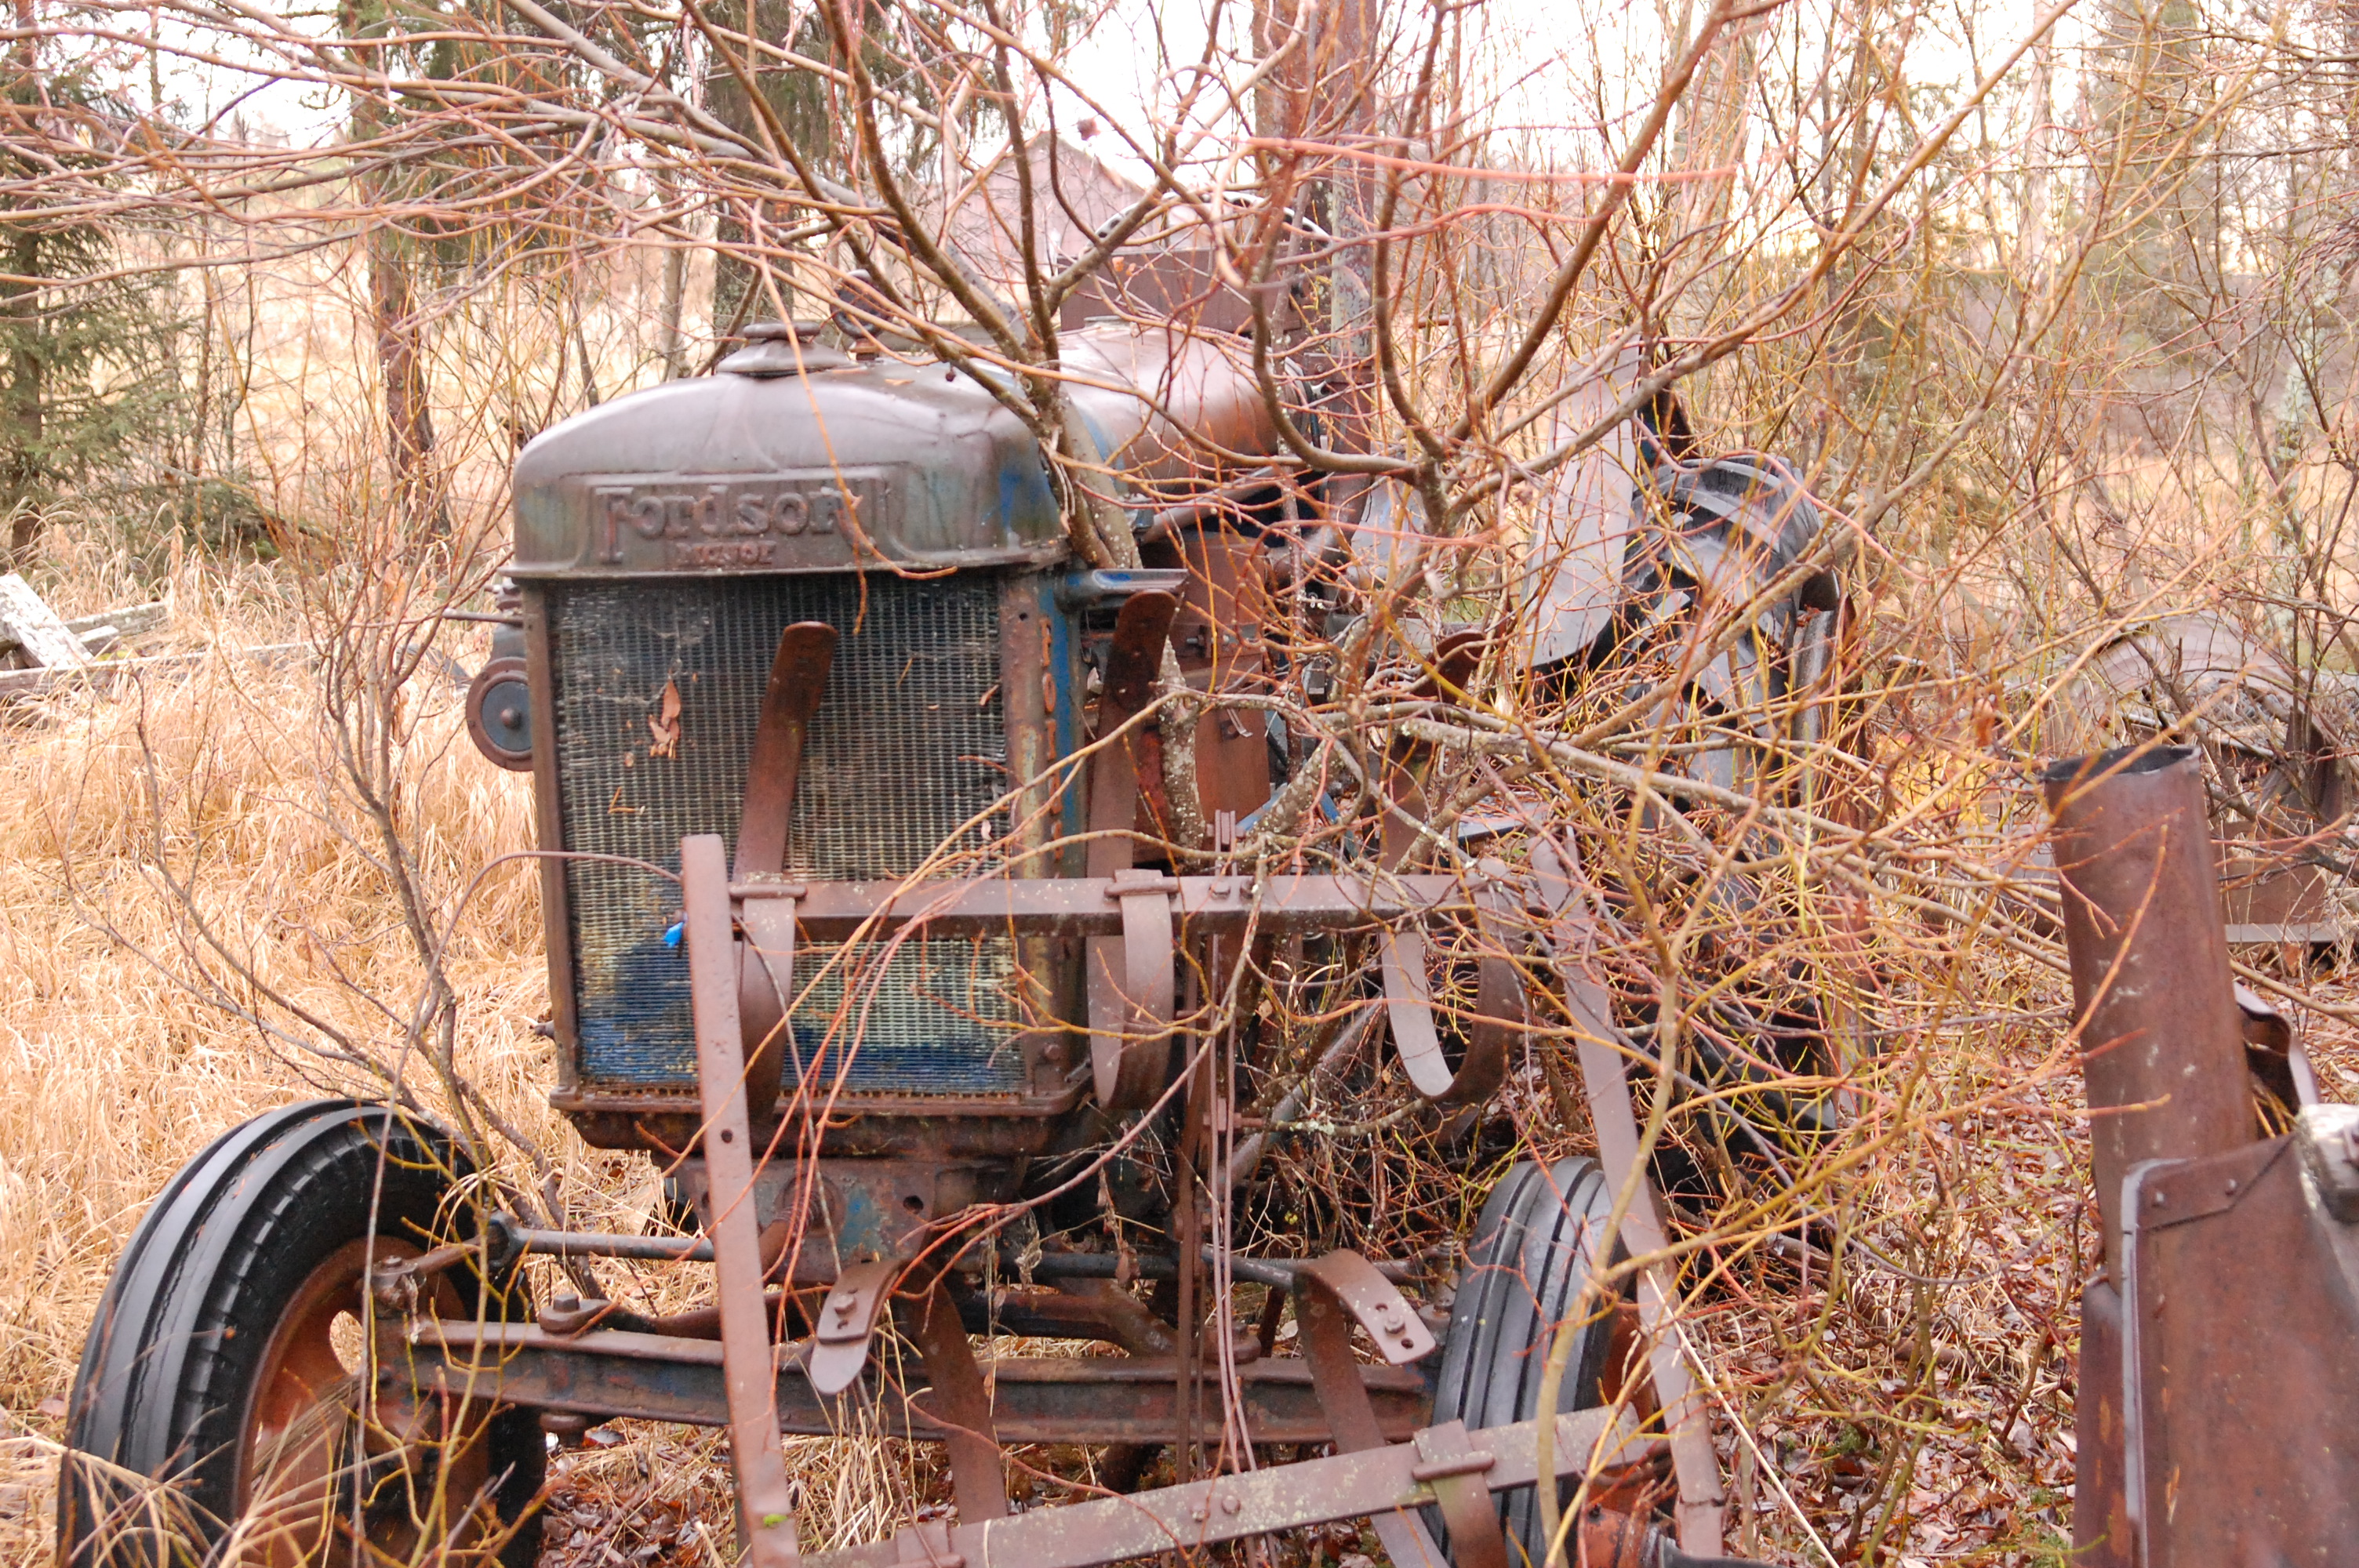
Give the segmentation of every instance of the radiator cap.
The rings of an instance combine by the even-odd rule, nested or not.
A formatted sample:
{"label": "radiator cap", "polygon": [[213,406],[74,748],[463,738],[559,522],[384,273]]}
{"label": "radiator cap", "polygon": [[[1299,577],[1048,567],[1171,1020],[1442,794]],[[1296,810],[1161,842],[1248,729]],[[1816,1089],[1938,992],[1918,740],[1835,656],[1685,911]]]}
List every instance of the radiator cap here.
{"label": "radiator cap", "polygon": [[771,378],[844,367],[854,362],[841,351],[821,345],[817,340],[824,323],[816,321],[787,322],[768,320],[751,323],[743,331],[748,345],[720,361],[719,371],[757,378]]}

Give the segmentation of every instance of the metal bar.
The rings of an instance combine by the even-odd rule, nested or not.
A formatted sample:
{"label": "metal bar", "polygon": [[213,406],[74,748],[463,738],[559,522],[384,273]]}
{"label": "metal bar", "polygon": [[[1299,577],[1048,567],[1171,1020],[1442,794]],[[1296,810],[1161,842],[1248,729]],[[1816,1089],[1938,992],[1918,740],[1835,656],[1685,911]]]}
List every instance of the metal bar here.
{"label": "metal bar", "polygon": [[[1536,841],[1533,862],[1561,892],[1562,901],[1553,911],[1549,937],[1578,1036],[1578,1054],[1603,1170],[1617,1193],[1627,1188],[1633,1194],[1621,1230],[1628,1252],[1640,1257],[1667,1253],[1667,1238],[1639,1158],[1637,1123],[1625,1072],[1625,1060],[1613,1043],[1622,1037],[1611,1016],[1610,1000],[1586,961],[1595,925],[1578,866],[1566,863],[1547,838]],[[1689,1373],[1678,1335],[1675,1270],[1660,1260],[1638,1270],[1636,1292],[1656,1394],[1665,1415],[1679,1496],[1677,1509],[1680,1549],[1692,1556],[1710,1558],[1721,1555],[1725,1499],[1718,1459],[1711,1439],[1708,1411]]]}
{"label": "metal bar", "polygon": [[[422,1320],[409,1338],[419,1380],[528,1407],[709,1426],[729,1423],[721,1343],[599,1328],[566,1338],[531,1325]],[[1001,1443],[1169,1443],[1177,1437],[1179,1378],[1172,1357],[1053,1357],[998,1358],[979,1363],[991,1400],[991,1426]],[[1332,1435],[1304,1361],[1287,1356],[1244,1363],[1237,1370],[1247,1429],[1256,1444],[1321,1444]],[[780,1431],[798,1435],[832,1435],[842,1429],[836,1403],[817,1394],[801,1367],[804,1345],[777,1347],[775,1405]],[[1386,1441],[1404,1440],[1425,1419],[1430,1402],[1421,1379],[1411,1369],[1364,1365],[1359,1370]],[[944,1434],[928,1400],[880,1400],[875,1411],[888,1435],[939,1442]]]}
{"label": "metal bar", "polygon": [[[1048,1252],[1034,1260],[1028,1271],[1034,1279],[1110,1279],[1123,1275],[1123,1259],[1115,1254]],[[1311,1260],[1260,1259],[1232,1255],[1227,1262],[1235,1280],[1283,1289],[1290,1287],[1297,1272]],[[1176,1278],[1177,1261],[1165,1254],[1134,1254],[1129,1260],[1129,1278],[1159,1280]],[[1410,1265],[1388,1260],[1371,1260],[1372,1265],[1385,1277],[1397,1283],[1411,1278]],[[1018,1268],[1012,1255],[1003,1253],[1003,1268]],[[1211,1248],[1203,1249],[1207,1262],[1213,1260]]]}
{"label": "metal bar", "polygon": [[[968,1568],[1079,1568],[1201,1547],[1354,1518],[1409,1518],[1438,1500],[1433,1482],[1417,1479],[1425,1452],[1413,1442],[1287,1465],[1128,1496],[1037,1510],[1012,1518],[962,1524],[949,1533],[950,1555],[937,1560]],[[1554,1473],[1562,1478],[1636,1459],[1656,1441],[1635,1438],[1625,1414],[1618,1426],[1605,1409],[1568,1413],[1556,1419]],[[1537,1483],[1536,1422],[1466,1433],[1467,1448],[1491,1459],[1478,1473],[1493,1493]],[[903,1568],[903,1542],[888,1541],[813,1556],[810,1568]]]}
{"label": "metal bar", "polygon": [[[930,933],[947,935],[1113,935],[1122,932],[1122,910],[1109,879],[1063,879],[783,883],[746,883],[732,887],[733,895],[749,900],[769,896],[797,896],[802,931],[813,941],[841,941],[867,925],[885,932],[921,920]],[[1255,885],[1236,877],[1196,876],[1173,879],[1174,914],[1196,931],[1242,930],[1251,916],[1266,933],[1277,934],[1393,921],[1472,902],[1459,878],[1436,874],[1361,876],[1306,874],[1272,876]]]}
{"label": "metal bar", "polygon": [[701,1238],[646,1236],[599,1232],[580,1232],[525,1227],[506,1222],[501,1228],[523,1252],[559,1257],[604,1257],[640,1260],[711,1262],[713,1258],[712,1243]]}
{"label": "metal bar", "polygon": [[915,1308],[917,1322],[914,1336],[931,1387],[930,1413],[941,1429],[951,1466],[954,1496],[961,1518],[973,1522],[1003,1516],[1008,1511],[1005,1464],[994,1426],[992,1400],[950,1292],[939,1281]]}
{"label": "metal bar", "polygon": [[738,995],[740,968],[723,841],[718,835],[695,835],[680,841],[681,885],[701,1105],[707,1129],[702,1141],[709,1185],[707,1225],[714,1244],[723,1351],[741,1520],[740,1538],[752,1568],[791,1568],[800,1561],[791,1493],[778,1435],[773,1353],[766,1324]]}

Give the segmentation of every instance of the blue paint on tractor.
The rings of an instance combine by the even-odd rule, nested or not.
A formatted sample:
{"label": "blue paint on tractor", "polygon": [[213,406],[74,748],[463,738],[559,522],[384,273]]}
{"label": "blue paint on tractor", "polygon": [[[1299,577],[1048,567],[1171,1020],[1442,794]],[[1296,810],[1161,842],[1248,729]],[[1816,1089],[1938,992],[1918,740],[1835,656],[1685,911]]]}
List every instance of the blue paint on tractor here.
{"label": "blue paint on tractor", "polygon": [[[1038,580],[1038,601],[1051,635],[1049,664],[1055,692],[1055,710],[1052,719],[1055,752],[1060,761],[1073,755],[1081,747],[1079,710],[1083,697],[1075,681],[1076,653],[1073,623],[1057,601],[1053,579],[1045,575]],[[1084,831],[1084,791],[1075,784],[1069,784],[1060,796],[1060,832],[1070,838]]]}

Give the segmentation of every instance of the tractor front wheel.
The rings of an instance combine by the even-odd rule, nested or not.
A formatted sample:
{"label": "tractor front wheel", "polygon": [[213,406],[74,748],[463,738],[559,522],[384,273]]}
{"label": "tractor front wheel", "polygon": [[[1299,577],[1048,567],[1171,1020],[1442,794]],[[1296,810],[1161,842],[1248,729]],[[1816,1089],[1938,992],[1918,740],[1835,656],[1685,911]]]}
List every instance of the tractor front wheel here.
{"label": "tractor front wheel", "polygon": [[[149,1211],[113,1274],[88,1337],[73,1391],[60,1493],[60,1560],[72,1568],[153,1568],[181,1560],[278,1565],[429,1555],[524,1568],[536,1558],[546,1447],[533,1411],[496,1405],[487,1390],[466,1398],[418,1390],[377,1368],[368,1271],[470,1231],[470,1222],[447,1201],[466,1165],[446,1135],[380,1107],[330,1100],[275,1111],[224,1134],[179,1173]],[[425,1304],[446,1318],[522,1315],[522,1294],[462,1265],[432,1282]]]}

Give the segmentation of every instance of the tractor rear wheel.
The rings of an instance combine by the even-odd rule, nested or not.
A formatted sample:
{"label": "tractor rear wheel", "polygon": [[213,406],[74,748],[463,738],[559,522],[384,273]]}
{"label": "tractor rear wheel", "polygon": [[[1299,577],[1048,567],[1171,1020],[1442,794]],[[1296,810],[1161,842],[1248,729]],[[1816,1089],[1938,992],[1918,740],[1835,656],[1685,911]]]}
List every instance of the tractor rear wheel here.
{"label": "tractor rear wheel", "polygon": [[[1521,1162],[1494,1188],[1480,1215],[1452,1306],[1436,1384],[1432,1422],[1461,1419],[1470,1430],[1529,1421],[1537,1416],[1555,1328],[1579,1307],[1613,1206],[1613,1194],[1595,1160],[1573,1156],[1547,1166]],[[1575,1334],[1555,1402],[1559,1414],[1602,1405],[1619,1379],[1613,1354],[1623,1317],[1617,1303],[1590,1305]],[[1514,1568],[1546,1561],[1536,1489],[1527,1487],[1501,1493],[1496,1499]],[[1444,1540],[1439,1510],[1428,1510],[1429,1528]]]}
{"label": "tractor rear wheel", "polygon": [[[469,1232],[471,1223],[446,1202],[466,1162],[443,1133],[378,1107],[329,1100],[291,1107],[234,1128],[190,1162],[155,1203],[114,1270],[90,1333],[73,1390],[60,1491],[60,1561],[72,1568],[154,1568],[183,1559],[283,1566],[385,1554],[403,1563],[425,1555],[526,1568],[538,1553],[537,1501],[547,1453],[534,1411],[411,1390],[376,1374],[367,1271]],[[523,1295],[462,1265],[432,1282],[426,1300],[443,1317],[522,1315]]]}

